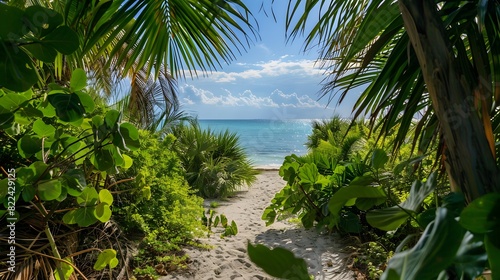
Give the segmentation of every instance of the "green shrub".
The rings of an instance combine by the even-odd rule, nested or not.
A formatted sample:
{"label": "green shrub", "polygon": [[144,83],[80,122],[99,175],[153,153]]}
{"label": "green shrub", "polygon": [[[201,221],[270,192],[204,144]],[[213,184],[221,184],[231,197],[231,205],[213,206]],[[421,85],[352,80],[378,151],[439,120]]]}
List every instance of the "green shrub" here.
{"label": "green shrub", "polygon": [[216,133],[208,129],[203,131],[197,123],[190,125],[180,125],[173,129],[173,133],[177,139],[173,147],[179,157],[186,172],[186,178],[189,184],[200,196],[213,198],[216,197],[226,197],[235,191],[243,184],[251,184],[256,178],[257,171],[252,166],[245,153],[244,149],[238,143],[239,137],[235,134],[228,131]]}
{"label": "green shrub", "polygon": [[[173,136],[168,136],[163,140],[159,140],[158,135],[145,131],[140,131],[141,148],[130,154],[136,164],[123,174],[124,178],[135,177],[134,181],[125,182],[119,185],[119,194],[115,208],[116,218],[127,233],[139,233],[144,236],[142,240],[140,253],[137,259],[136,264],[142,267],[148,265],[155,266],[168,264],[162,264],[153,256],[176,256],[181,247],[203,232],[203,227],[201,223],[202,199],[195,195],[188,185],[183,175],[183,171],[180,161],[172,150]],[[161,259],[174,261],[175,257]],[[172,262],[167,266],[172,268]]]}

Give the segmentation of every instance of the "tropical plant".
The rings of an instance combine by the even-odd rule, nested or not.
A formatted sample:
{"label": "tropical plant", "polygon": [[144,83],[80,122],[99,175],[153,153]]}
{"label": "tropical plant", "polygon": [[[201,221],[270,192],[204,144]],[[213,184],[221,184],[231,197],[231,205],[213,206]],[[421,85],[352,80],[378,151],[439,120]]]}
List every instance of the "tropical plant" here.
{"label": "tropical plant", "polygon": [[[187,259],[180,254],[182,247],[190,243],[193,239],[202,235],[202,228],[200,212],[203,212],[203,200],[194,194],[184,178],[181,163],[176,154],[172,151],[173,137],[169,136],[162,140],[156,134],[140,130],[139,135],[141,142],[140,149],[130,153],[130,157],[134,160],[135,164],[125,172],[116,176],[116,182],[123,181],[113,191],[116,197],[113,219],[118,223],[125,234],[139,245],[138,254],[133,257],[132,268],[142,271],[150,267],[162,266],[166,270],[158,271],[152,275],[162,274],[186,266]],[[126,180],[131,177],[134,180]]]}
{"label": "tropical plant", "polygon": [[[422,111],[413,143],[418,145],[419,152],[425,152],[432,139],[440,139],[438,155],[442,157],[453,191],[461,191],[465,195],[451,194],[435,212],[435,218],[428,224],[416,246],[403,252],[404,241],[390,262],[381,279],[475,279],[486,267],[491,269],[494,280],[500,273],[499,244],[492,237],[498,233],[496,214],[500,187],[497,159],[498,147],[494,146],[498,136],[498,64],[499,58],[497,34],[500,26],[499,1],[398,1],[290,1],[287,25],[292,31],[293,36],[305,31],[308,19],[317,4],[321,9],[318,23],[312,27],[306,45],[314,43],[317,38],[323,46],[323,56],[327,62],[333,61],[331,81],[325,88],[325,94],[338,88],[342,91],[340,101],[345,97],[349,89],[364,84],[368,85],[355,106],[356,114],[371,113],[373,121],[377,115],[384,115],[381,124],[384,134],[400,123],[398,135],[399,143],[405,138],[413,117]],[[414,193],[419,197],[423,187]],[[463,210],[465,202],[470,204]]]}
{"label": "tropical plant", "polygon": [[[123,105],[125,115],[130,115],[135,124],[146,127],[155,122],[164,122],[167,117],[164,112],[178,106],[176,96],[175,79],[189,74],[194,75],[199,71],[213,70],[233,60],[238,52],[245,49],[252,38],[255,38],[255,29],[251,26],[252,14],[240,0],[207,1],[189,1],[169,0],[147,1],[118,0],[114,1],[40,0],[42,1],[9,1],[8,5],[29,9],[31,14],[37,16],[37,21],[30,26],[37,30],[20,29],[23,24],[22,20],[15,18],[20,14],[12,10],[16,8],[2,4],[3,9],[10,15],[5,19],[13,19],[14,24],[0,32],[0,37],[9,42],[5,46],[5,51],[0,59],[10,65],[15,65],[17,71],[1,70],[0,84],[7,86],[10,80],[22,82],[23,88],[18,90],[25,90],[39,81],[37,75],[42,77],[41,81],[67,81],[73,69],[78,67],[85,69],[91,83],[98,93],[112,97],[115,101],[120,98],[116,92],[126,92],[128,99]],[[35,63],[37,67],[23,55],[26,50],[45,64]],[[56,30],[50,26],[64,21],[65,26]],[[72,29],[77,32],[68,35],[67,29]],[[73,44],[75,37],[81,44]],[[120,86],[128,83],[128,90]],[[58,17],[49,11],[56,10]],[[19,47],[23,52],[15,52]],[[37,39],[31,42],[24,39]],[[17,73],[14,78],[11,73]]]}
{"label": "tropical plant", "polygon": [[[1,130],[2,139],[12,144],[8,151],[16,153],[15,161],[2,161],[2,179],[0,185],[1,218],[6,220],[16,227],[14,243],[3,240],[1,244],[16,244],[9,249],[17,256],[28,256],[4,269],[3,277],[13,278],[20,274],[29,279],[39,274],[44,278],[68,279],[74,273],[84,276],[77,263],[77,256],[85,252],[100,251],[99,254],[89,254],[88,259],[95,261],[93,269],[115,268],[118,264],[117,253],[114,249],[80,248],[69,242],[79,239],[79,231],[83,233],[94,224],[108,222],[112,213],[111,209],[114,199],[110,191],[113,185],[109,179],[119,170],[128,169],[132,164],[132,159],[122,152],[137,149],[139,144],[137,129],[129,123],[121,123],[119,111],[110,111],[103,113],[96,109],[95,103],[85,91],[86,77],[82,69],[76,69],[73,74],[68,88],[51,83],[46,91],[36,91],[30,90],[20,93],[5,89],[0,91],[0,101],[2,113],[7,116]],[[8,251],[5,247],[2,251]]]}
{"label": "tropical plant", "polygon": [[199,124],[194,123],[190,125],[183,124],[173,128],[173,135],[177,138],[173,147],[181,161],[185,170],[186,178],[190,186],[202,196],[207,197],[227,197],[244,184],[250,185],[255,180],[258,173],[252,166],[244,150],[239,144],[237,135],[228,131],[216,133],[209,129],[204,130],[200,128]]}
{"label": "tropical plant", "polygon": [[413,2],[408,0],[390,1],[315,1],[311,3],[303,1],[290,1],[288,13],[287,25],[292,37],[306,31],[308,19],[315,6],[321,7],[320,17],[307,34],[306,47],[319,41],[322,48],[322,58],[332,74],[324,89],[326,94],[339,89],[341,93],[340,100],[344,99],[350,89],[362,85],[368,85],[355,105],[355,117],[365,113],[371,114],[373,120],[382,115],[382,132],[387,132],[399,123],[398,139],[399,143],[405,139],[414,116],[421,114],[414,143],[420,138],[419,151],[425,153],[430,138],[441,138],[441,149],[437,150],[445,156],[446,168],[454,190],[462,190],[469,202],[486,193],[500,190],[500,181],[496,158],[495,139],[499,132],[496,94],[500,78],[496,64],[499,60],[497,33],[500,23],[497,1],[442,2],[428,1]]}

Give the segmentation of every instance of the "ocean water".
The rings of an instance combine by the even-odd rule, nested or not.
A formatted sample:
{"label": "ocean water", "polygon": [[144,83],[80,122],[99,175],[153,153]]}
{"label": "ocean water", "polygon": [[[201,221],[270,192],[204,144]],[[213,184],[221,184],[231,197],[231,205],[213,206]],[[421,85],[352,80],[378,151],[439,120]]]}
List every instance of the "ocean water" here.
{"label": "ocean water", "polygon": [[308,136],[312,130],[311,126],[312,120],[306,120],[199,120],[201,128],[209,128],[216,132],[228,130],[237,133],[241,144],[245,149],[250,159],[256,167],[265,168],[276,168],[280,167],[284,160],[285,156],[292,154],[303,155],[307,153],[307,148],[305,145]]}

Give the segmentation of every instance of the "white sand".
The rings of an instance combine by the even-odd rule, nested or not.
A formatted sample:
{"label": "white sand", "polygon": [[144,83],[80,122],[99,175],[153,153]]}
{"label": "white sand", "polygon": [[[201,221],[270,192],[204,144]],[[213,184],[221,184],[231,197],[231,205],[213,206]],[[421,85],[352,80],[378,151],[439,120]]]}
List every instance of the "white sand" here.
{"label": "white sand", "polygon": [[276,171],[263,171],[248,191],[241,191],[234,197],[226,201],[219,202],[220,206],[215,209],[216,213],[226,215],[229,221],[234,220],[238,227],[239,233],[235,236],[227,237],[221,240],[220,235],[222,231],[220,227],[213,229],[214,233],[210,238],[200,239],[201,242],[213,245],[215,249],[205,250],[193,248],[186,250],[192,261],[190,270],[179,275],[170,275],[159,278],[163,280],[172,279],[194,279],[198,280],[207,279],[273,279],[251,262],[246,252],[247,243],[249,239],[253,244],[258,243],[273,247],[283,247],[293,251],[295,255],[304,258],[308,264],[309,273],[317,279],[353,279],[353,274],[346,266],[346,254],[339,252],[343,247],[334,236],[319,235],[315,230],[306,230],[294,224],[279,222],[267,227],[261,217],[263,211],[269,204],[275,193],[279,191],[285,184]]}

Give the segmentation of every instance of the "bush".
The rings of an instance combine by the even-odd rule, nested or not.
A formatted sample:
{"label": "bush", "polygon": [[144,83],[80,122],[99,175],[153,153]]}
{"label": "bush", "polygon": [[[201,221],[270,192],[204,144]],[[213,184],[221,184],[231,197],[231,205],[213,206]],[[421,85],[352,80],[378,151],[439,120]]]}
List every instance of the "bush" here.
{"label": "bush", "polygon": [[254,170],[243,148],[238,144],[239,139],[237,135],[228,131],[216,133],[208,129],[203,131],[197,123],[190,125],[180,125],[173,129],[173,133],[177,139],[173,147],[179,157],[186,172],[186,178],[189,184],[199,195],[210,198],[221,197],[226,197],[235,191],[243,184],[250,184],[255,181],[258,172]]}
{"label": "bush", "polygon": [[201,214],[203,210],[201,198],[197,197],[189,187],[184,177],[180,160],[172,150],[173,136],[169,136],[164,140],[159,140],[158,135],[140,130],[141,148],[131,154],[135,164],[123,176],[124,178],[135,177],[135,181],[130,181],[119,185],[118,195],[115,211],[115,218],[127,233],[139,233],[144,236],[139,255],[136,259],[141,267],[149,265],[153,266],[160,265],[174,269],[182,265],[178,263],[174,266],[172,263],[181,262],[182,258],[177,258],[182,245],[189,243],[193,238],[202,234]]}

